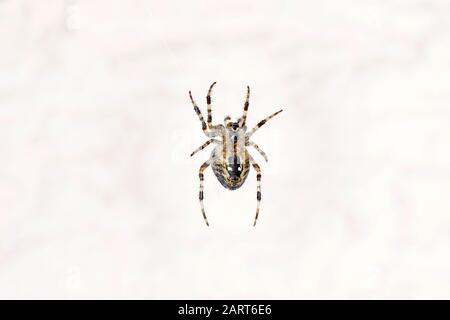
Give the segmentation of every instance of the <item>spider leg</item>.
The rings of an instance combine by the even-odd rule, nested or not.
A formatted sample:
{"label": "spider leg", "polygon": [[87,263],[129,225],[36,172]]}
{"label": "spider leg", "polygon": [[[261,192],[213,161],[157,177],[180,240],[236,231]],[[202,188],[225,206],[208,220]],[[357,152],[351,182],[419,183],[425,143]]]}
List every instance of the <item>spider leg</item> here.
{"label": "spider leg", "polygon": [[247,137],[251,137],[251,135],[252,135],[261,127],[269,120],[274,117],[278,114],[282,112],[284,110],[279,110],[268,117],[262,120],[248,133],[247,132]]}
{"label": "spider leg", "polygon": [[202,145],[194,151],[192,152],[190,156],[192,157],[193,155],[202,150],[212,143],[216,143],[219,144],[221,143],[219,140],[215,139],[210,139],[207,141]]}
{"label": "spider leg", "polygon": [[208,128],[211,129],[212,127],[212,118],[211,101],[211,93],[213,88],[216,83],[217,82],[213,82],[208,91],[207,98],[206,96],[207,104],[207,110],[208,114],[207,119]]}
{"label": "spider leg", "polygon": [[249,86],[247,86],[247,92],[246,99],[244,104],[243,115],[240,121],[239,126],[242,127],[246,124],[246,121],[249,104],[250,90]]}
{"label": "spider leg", "polygon": [[257,173],[256,178],[257,176],[257,206],[255,218],[253,226],[256,226],[256,224],[258,217],[260,209],[261,193],[261,171],[260,167],[250,155],[250,161],[256,172]]}
{"label": "spider leg", "polygon": [[246,146],[252,146],[260,153],[263,158],[264,156],[265,161],[268,162],[268,160],[267,156],[265,152],[261,150],[257,144],[251,141],[248,141],[246,144]]}
{"label": "spider leg", "polygon": [[199,170],[200,189],[199,194],[199,199],[201,207],[202,214],[204,219],[207,226],[209,226],[209,225],[204,208],[203,199],[203,187],[204,175],[203,173],[206,168],[210,165],[210,159],[203,164],[201,166]]}
{"label": "spider leg", "polygon": [[191,91],[189,91],[189,95],[194,108],[194,110],[198,116],[202,124],[202,129],[206,136],[209,137],[213,137],[217,136],[217,132],[215,131],[209,131],[207,130],[207,126],[203,116],[200,110],[197,105],[192,96]]}

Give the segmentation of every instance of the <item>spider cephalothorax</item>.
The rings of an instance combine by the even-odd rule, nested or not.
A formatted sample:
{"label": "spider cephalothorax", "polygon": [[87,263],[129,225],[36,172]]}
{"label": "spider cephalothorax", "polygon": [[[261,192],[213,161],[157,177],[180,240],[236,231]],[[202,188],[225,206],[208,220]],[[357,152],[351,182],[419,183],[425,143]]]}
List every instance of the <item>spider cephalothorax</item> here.
{"label": "spider cephalothorax", "polygon": [[[200,168],[199,172],[200,186],[199,199],[203,216],[207,225],[209,225],[205,212],[203,204],[204,195],[203,190],[204,171],[210,164],[215,175],[221,184],[226,188],[230,190],[235,190],[242,186],[248,175],[251,164],[256,171],[257,183],[257,209],[254,224],[255,226],[259,213],[261,194],[261,171],[259,166],[248,152],[246,146],[252,146],[267,160],[266,154],[254,143],[250,139],[254,132],[256,131],[270,119],[284,110],[280,110],[259,122],[253,129],[247,132],[246,121],[249,102],[250,89],[247,85],[247,94],[242,117],[232,122],[230,116],[224,117],[224,124],[212,125],[211,100],[212,87],[217,83],[215,81],[210,87],[206,98],[208,111],[207,123],[206,123],[200,110],[189,92],[190,98],[197,114],[202,124],[202,129],[207,137],[211,138],[191,154],[191,156],[200,151],[212,143],[216,144],[209,159]],[[216,137],[221,139],[213,139]]]}

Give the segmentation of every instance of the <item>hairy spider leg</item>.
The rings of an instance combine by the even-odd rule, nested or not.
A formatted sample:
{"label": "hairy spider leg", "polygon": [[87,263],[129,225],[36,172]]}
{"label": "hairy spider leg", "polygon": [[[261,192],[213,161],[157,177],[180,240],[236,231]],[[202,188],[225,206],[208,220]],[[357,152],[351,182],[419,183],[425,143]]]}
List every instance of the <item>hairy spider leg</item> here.
{"label": "hairy spider leg", "polygon": [[246,120],[248,111],[249,104],[250,90],[249,86],[247,86],[247,92],[246,99],[244,104],[243,113],[239,126],[242,127],[246,124]]}
{"label": "hairy spider leg", "polygon": [[248,133],[247,132],[247,137],[250,137],[261,127],[269,120],[277,115],[283,111],[284,110],[280,110],[278,111],[266,118],[262,120]]}
{"label": "hairy spider leg", "polygon": [[255,170],[257,174],[256,176],[257,178],[257,206],[256,213],[253,226],[256,226],[256,224],[258,217],[260,209],[261,193],[261,171],[260,167],[252,157],[250,155],[250,161]]}
{"label": "hairy spider leg", "polygon": [[189,95],[194,108],[194,110],[199,118],[202,124],[202,129],[203,131],[207,137],[213,137],[217,136],[217,132],[207,130],[207,126],[203,116],[200,110],[197,105],[192,96],[191,91],[189,91]]}
{"label": "hairy spider leg", "polygon": [[261,150],[259,146],[255,143],[251,141],[248,141],[246,144],[246,146],[253,146],[261,155],[265,160],[267,162],[268,162],[268,158],[265,152]]}
{"label": "hairy spider leg", "polygon": [[194,151],[192,152],[190,156],[192,157],[193,155],[202,150],[212,143],[221,144],[221,142],[219,140],[215,139],[211,138],[213,139],[211,139],[207,141],[202,145]]}
{"label": "hairy spider leg", "polygon": [[213,82],[210,87],[208,91],[208,93],[206,97],[207,103],[207,113],[208,111],[207,120],[208,128],[211,129],[212,127],[212,111],[211,100],[211,96],[212,90],[216,82]]}
{"label": "hairy spider leg", "polygon": [[203,173],[206,168],[210,165],[210,159],[203,164],[201,166],[199,170],[200,189],[199,192],[199,200],[203,217],[207,226],[209,226],[209,225],[204,208],[203,200],[204,196],[203,190],[204,188],[204,175]]}

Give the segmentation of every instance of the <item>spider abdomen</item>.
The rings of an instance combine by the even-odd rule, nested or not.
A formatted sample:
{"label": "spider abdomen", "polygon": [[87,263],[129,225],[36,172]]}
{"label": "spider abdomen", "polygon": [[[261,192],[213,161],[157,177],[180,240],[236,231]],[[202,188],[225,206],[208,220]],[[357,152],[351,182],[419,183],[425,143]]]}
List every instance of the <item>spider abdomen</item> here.
{"label": "spider abdomen", "polygon": [[211,156],[212,162],[211,164],[213,172],[221,184],[226,188],[230,190],[235,190],[242,186],[248,176],[250,164],[249,160],[249,156],[247,151],[236,153],[227,154],[227,152],[224,153],[222,146],[217,146],[213,151]]}

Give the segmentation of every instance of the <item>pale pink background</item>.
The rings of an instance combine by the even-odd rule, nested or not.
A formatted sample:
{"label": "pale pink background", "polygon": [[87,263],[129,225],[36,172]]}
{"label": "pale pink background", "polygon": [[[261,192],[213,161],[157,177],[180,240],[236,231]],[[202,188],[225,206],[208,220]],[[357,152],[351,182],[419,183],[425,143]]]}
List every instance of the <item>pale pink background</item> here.
{"label": "pale pink background", "polygon": [[[450,4],[447,0],[237,1],[62,1],[2,0],[0,10],[0,298],[197,298],[450,298]],[[190,89],[204,111],[207,87],[218,80],[214,95],[214,122],[223,120],[224,115],[240,116],[247,83],[252,89],[248,123],[252,125],[280,107],[286,109],[253,137],[270,158],[267,164],[252,150],[263,171],[261,216],[256,228],[251,227],[256,205],[256,187],[254,171],[241,189],[232,193],[222,188],[209,169],[205,176],[205,205],[212,227],[205,228],[198,204],[198,168],[209,156],[210,148],[190,159],[188,154],[206,140],[187,97]]]}

